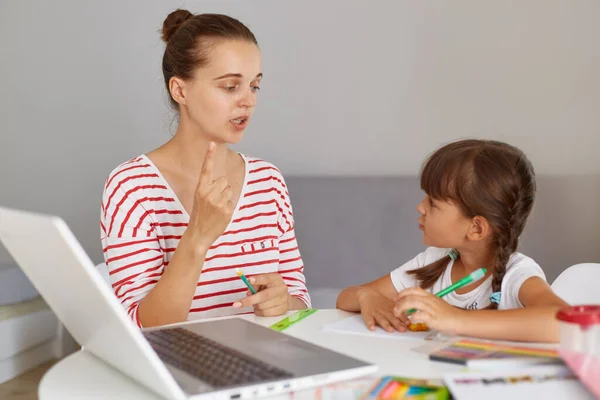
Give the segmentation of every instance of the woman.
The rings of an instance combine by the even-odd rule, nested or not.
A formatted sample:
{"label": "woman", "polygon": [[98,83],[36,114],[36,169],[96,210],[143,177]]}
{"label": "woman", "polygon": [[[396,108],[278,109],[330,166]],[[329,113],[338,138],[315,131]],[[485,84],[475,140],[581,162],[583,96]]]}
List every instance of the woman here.
{"label": "woman", "polygon": [[[172,139],[160,147],[120,165],[108,176],[103,195],[101,225],[102,244],[114,291],[131,318],[142,328],[193,319],[253,312],[262,316],[282,315],[289,310],[310,307],[310,298],[306,289],[302,261],[295,238],[293,214],[286,185],[280,172],[270,163],[233,152],[227,145],[239,143],[253,114],[262,77],[260,53],[253,33],[238,20],[223,15],[209,14],[194,15],[182,9],[171,13],[163,23],[162,37],[166,44],[162,65],[165,82],[172,106],[179,115],[178,129]],[[239,267],[258,291],[253,296],[235,273]]]}

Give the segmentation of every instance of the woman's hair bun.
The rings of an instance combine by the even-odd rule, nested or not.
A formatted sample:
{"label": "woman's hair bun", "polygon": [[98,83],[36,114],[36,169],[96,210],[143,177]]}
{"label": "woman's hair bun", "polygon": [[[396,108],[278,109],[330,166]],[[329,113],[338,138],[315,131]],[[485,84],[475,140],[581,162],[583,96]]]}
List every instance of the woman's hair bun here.
{"label": "woman's hair bun", "polygon": [[170,13],[166,18],[163,23],[162,34],[162,39],[166,44],[169,40],[182,24],[194,15],[188,10],[179,9]]}

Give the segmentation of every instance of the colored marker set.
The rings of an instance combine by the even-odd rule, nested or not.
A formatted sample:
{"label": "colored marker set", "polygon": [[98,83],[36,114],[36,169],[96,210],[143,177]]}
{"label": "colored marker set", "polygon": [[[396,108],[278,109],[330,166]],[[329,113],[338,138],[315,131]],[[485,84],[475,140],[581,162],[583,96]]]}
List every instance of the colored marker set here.
{"label": "colored marker set", "polygon": [[400,399],[423,400],[448,400],[450,397],[448,390],[443,386],[431,382],[427,380],[406,378],[391,376],[384,376],[362,397],[362,400],[396,400]]}

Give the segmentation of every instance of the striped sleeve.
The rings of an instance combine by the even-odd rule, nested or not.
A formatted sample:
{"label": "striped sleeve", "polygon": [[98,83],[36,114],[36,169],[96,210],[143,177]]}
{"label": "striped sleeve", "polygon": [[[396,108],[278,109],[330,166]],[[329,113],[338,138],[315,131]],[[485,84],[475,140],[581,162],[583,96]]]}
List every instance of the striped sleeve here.
{"label": "striped sleeve", "polygon": [[279,242],[279,272],[287,286],[291,296],[296,297],[303,301],[310,309],[311,301],[306,285],[306,280],[303,273],[304,269],[304,265],[299,250],[294,228],[294,218],[288,191],[282,176],[278,176],[276,180],[276,191],[278,194],[278,229],[280,233]]}
{"label": "striped sleeve", "polygon": [[111,284],[115,294],[132,320],[141,328],[138,312],[139,303],[153,288],[162,274],[164,267],[164,252],[160,244],[158,236],[149,216],[150,212],[143,207],[139,199],[133,195],[134,189],[128,190],[122,187],[114,185],[107,185],[104,192],[101,215],[101,237],[105,262],[109,271]]}

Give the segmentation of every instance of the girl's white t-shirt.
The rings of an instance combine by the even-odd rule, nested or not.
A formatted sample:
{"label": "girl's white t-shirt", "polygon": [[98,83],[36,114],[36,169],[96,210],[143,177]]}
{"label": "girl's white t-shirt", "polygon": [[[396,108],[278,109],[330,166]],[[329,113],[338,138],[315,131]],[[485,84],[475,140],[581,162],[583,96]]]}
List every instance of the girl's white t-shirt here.
{"label": "girl's white t-shirt", "polygon": [[[534,260],[516,251],[509,258],[501,287],[501,298],[498,309],[511,309],[524,307],[518,296],[521,285],[528,279],[535,276],[546,280],[543,270]],[[442,258],[448,253],[449,249],[430,247],[413,259],[391,272],[390,276],[395,288],[399,292],[407,288],[418,287],[419,283],[414,275],[408,275],[407,271],[417,269],[432,263]],[[460,308],[474,310],[487,308],[490,304],[491,286],[493,276],[490,275],[481,285],[467,293],[459,294],[453,292],[443,297],[448,303]],[[442,275],[427,292],[436,293],[451,285],[451,270],[455,261],[451,260]]]}

